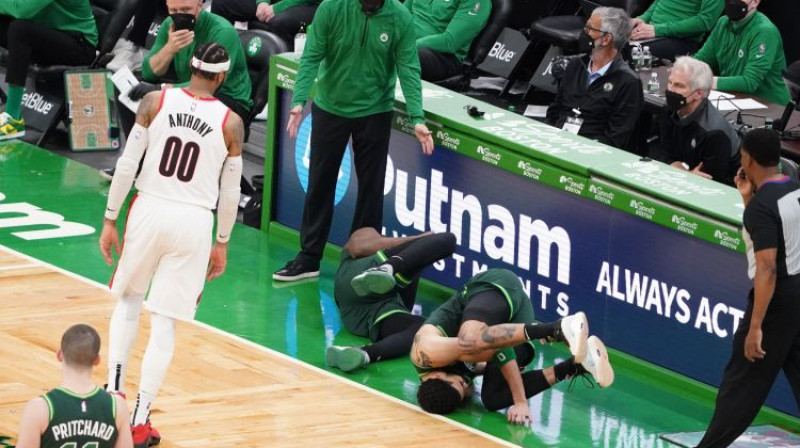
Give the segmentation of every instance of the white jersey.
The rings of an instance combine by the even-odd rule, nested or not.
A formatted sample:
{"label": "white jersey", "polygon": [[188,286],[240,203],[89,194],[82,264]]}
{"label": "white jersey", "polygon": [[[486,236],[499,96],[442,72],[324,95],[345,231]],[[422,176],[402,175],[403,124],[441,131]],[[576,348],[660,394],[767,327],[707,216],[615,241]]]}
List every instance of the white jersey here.
{"label": "white jersey", "polygon": [[182,87],[163,90],[158,111],[148,128],[148,147],[145,153],[143,165],[135,184],[137,189],[145,194],[165,199],[212,209],[216,207],[219,195],[219,186],[221,171],[228,153],[223,131],[230,109],[217,99],[196,97]]}

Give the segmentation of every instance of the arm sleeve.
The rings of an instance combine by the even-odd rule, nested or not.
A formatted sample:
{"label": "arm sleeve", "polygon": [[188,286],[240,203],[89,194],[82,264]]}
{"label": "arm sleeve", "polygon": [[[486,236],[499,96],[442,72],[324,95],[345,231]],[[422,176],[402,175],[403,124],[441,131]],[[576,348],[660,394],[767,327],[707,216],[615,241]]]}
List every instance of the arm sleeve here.
{"label": "arm sleeve", "polygon": [[240,186],[242,171],[242,158],[240,155],[233,157],[227,157],[224,163],[220,178],[220,191],[217,212],[217,232],[216,241],[223,243],[228,242],[234,225],[236,221],[240,196]]}
{"label": "arm sleeve", "polygon": [[329,26],[330,14],[328,11],[330,3],[322,2],[315,15],[313,25],[309,27],[307,34],[307,41],[300,62],[295,83],[291,107],[299,105],[304,105],[308,98],[309,93],[319,71],[319,67],[325,55],[329,36]]}
{"label": "arm sleeve", "polygon": [[403,2],[403,4],[408,10],[408,11],[413,13],[413,4],[414,0],[407,0]]}
{"label": "arm sleeve", "polygon": [[633,74],[631,79],[620,86],[620,92],[614,103],[613,108],[607,121],[605,130],[598,140],[602,143],[621,149],[625,149],[629,142],[637,123],[644,101],[641,81]]}
{"label": "arm sleeve", "polygon": [[756,91],[770,73],[774,62],[783,51],[779,33],[776,29],[765,29],[760,31],[750,40],[748,50],[748,59],[742,74],[735,76],[720,76],[717,80],[717,89],[724,91],[730,91],[752,93]]}
{"label": "arm sleeve", "polygon": [[647,9],[642,15],[638,17],[641,20],[649,24],[657,4],[661,1],[659,0],[655,0]]}
{"label": "arm sleeve", "polygon": [[716,50],[718,45],[720,32],[722,28],[718,20],[710,35],[702,47],[694,56],[695,58],[708,64],[714,73],[719,73],[719,65],[716,56]]}
{"label": "arm sleeve", "polygon": [[18,19],[28,19],[35,16],[47,6],[53,2],[53,0],[2,0],[0,3],[0,14],[12,16]]}
{"label": "arm sleeve", "polygon": [[[454,54],[460,49],[471,42],[484,27],[488,19],[491,8],[491,3],[478,0],[461,0],[458,8],[443,33],[428,36],[417,39],[416,43],[418,47],[424,47],[443,53]],[[473,13],[476,5],[480,5],[477,13]],[[480,7],[484,5],[489,5],[486,7]]]}
{"label": "arm sleeve", "polygon": [[155,41],[152,47],[145,56],[141,67],[143,80],[151,82],[157,81],[161,78],[153,72],[150,65],[150,58],[161,50],[167,42],[169,29],[172,24],[172,18],[166,18],[160,27]]}
{"label": "arm sleeve", "polygon": [[403,94],[405,98],[406,110],[411,122],[412,126],[418,124],[425,122],[422,106],[422,97],[421,72],[416,44],[415,33],[413,27],[413,21],[409,20],[400,40],[397,45],[395,50],[396,70]]}
{"label": "arm sleeve", "polygon": [[779,222],[769,209],[760,201],[753,199],[748,205],[745,211],[743,218],[744,225],[750,235],[753,242],[753,247],[755,252],[766,249],[777,248],[779,245],[780,234],[779,233]]}
{"label": "arm sleeve", "polygon": [[704,34],[713,28],[721,14],[724,4],[723,0],[703,0],[700,9],[696,15],[693,15],[680,20],[657,24],[654,27],[656,37],[691,37]]}
{"label": "arm sleeve", "polygon": [[112,220],[116,220],[118,216],[121,206],[128,194],[132,185],[141,160],[147,147],[149,138],[148,129],[136,123],[132,128],[123,153],[117,161],[114,176],[109,190],[105,218]]}

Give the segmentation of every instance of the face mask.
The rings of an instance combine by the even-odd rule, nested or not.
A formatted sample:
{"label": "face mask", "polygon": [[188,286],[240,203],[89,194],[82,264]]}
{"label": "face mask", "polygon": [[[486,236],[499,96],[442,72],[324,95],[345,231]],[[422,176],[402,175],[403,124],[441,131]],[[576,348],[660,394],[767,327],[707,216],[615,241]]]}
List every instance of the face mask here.
{"label": "face mask", "polygon": [[362,7],[362,11],[368,16],[375,15],[382,7],[384,3],[384,0],[359,0]]}
{"label": "face mask", "polygon": [[190,31],[194,30],[196,18],[194,14],[182,13],[170,14],[173,21],[175,31],[185,29]]}
{"label": "face mask", "polygon": [[741,0],[726,0],[725,9],[725,13],[731,21],[738,21],[742,19],[747,15],[748,11],[748,5]]}
{"label": "face mask", "polygon": [[590,36],[584,31],[582,31],[579,37],[578,44],[578,51],[582,53],[587,53],[591,51],[595,46],[594,39]]}
{"label": "face mask", "polygon": [[687,104],[687,100],[684,96],[679,93],[670,90],[666,90],[665,97],[666,95],[666,104],[667,108],[671,111],[676,112],[684,108]]}

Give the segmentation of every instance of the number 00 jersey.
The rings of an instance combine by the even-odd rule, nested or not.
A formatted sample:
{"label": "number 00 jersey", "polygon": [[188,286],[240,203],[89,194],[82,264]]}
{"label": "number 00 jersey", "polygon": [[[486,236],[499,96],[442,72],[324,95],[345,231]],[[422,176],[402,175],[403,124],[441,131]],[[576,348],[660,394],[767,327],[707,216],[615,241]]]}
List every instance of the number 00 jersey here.
{"label": "number 00 jersey", "polygon": [[219,181],[222,168],[228,153],[224,138],[223,129],[231,110],[217,99],[196,97],[182,87],[163,90],[158,112],[147,130],[149,137],[142,168],[135,185],[143,193],[169,200],[200,206],[210,209],[216,208],[219,192]]}

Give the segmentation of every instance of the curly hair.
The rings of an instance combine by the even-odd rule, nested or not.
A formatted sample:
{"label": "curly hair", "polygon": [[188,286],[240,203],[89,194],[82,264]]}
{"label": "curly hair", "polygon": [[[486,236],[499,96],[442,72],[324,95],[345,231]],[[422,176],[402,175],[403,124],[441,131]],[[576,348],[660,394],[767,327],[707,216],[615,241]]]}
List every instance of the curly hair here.
{"label": "curly hair", "polygon": [[455,411],[459,406],[463,400],[460,393],[449,383],[441,379],[433,378],[422,382],[417,393],[417,399],[420,406],[424,411],[434,414],[449,414]]}

